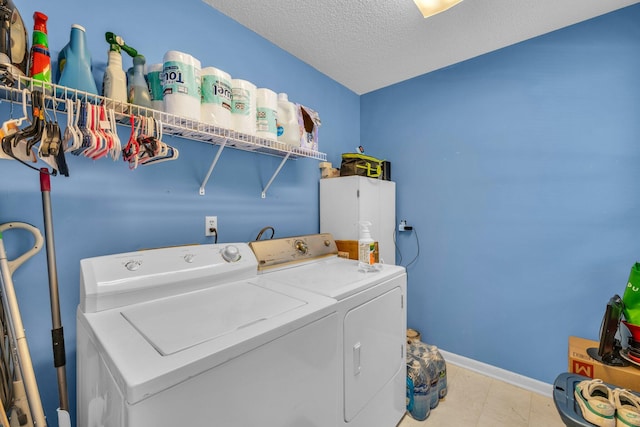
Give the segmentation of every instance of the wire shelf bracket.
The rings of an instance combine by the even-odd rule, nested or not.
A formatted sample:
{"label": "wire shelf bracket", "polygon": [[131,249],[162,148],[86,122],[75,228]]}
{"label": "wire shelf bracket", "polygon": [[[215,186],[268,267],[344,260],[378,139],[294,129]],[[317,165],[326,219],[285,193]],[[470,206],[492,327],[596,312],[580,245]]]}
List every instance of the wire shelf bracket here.
{"label": "wire shelf bracket", "polygon": [[215,156],[205,177],[200,187],[199,192],[200,195],[203,196],[205,195],[205,187],[218,161],[222,152],[225,147],[227,143],[228,139],[225,138],[223,142],[220,144]]}
{"label": "wire shelf bracket", "polygon": [[266,193],[269,188],[275,179],[290,156],[290,153],[287,153],[287,154],[282,160],[278,167],[264,188],[261,194],[261,198],[264,199],[266,198]]}

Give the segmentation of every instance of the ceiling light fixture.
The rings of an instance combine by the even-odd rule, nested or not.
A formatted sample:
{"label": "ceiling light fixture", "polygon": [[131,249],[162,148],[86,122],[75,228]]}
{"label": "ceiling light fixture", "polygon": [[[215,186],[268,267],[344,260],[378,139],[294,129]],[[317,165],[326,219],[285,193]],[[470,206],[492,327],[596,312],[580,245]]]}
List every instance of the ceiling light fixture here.
{"label": "ceiling light fixture", "polygon": [[441,12],[445,11],[461,2],[463,0],[413,0],[425,18],[435,15]]}

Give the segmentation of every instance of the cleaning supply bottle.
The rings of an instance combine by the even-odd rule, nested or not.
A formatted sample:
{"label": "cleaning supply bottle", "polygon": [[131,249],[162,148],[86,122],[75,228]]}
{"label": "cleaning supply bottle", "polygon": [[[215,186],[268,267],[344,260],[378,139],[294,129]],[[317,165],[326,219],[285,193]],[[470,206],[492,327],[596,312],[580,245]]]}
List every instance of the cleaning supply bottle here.
{"label": "cleaning supply bottle", "polygon": [[122,38],[112,32],[105,32],[105,38],[110,47],[108,65],[104,75],[103,86],[103,93],[105,97],[111,98],[120,102],[125,103],[129,100],[129,95],[131,87],[126,83],[132,81],[132,79],[128,79],[122,67],[122,51],[126,52],[130,57],[134,58],[139,55],[135,48],[128,46]]}
{"label": "cleaning supply bottle", "polygon": [[368,221],[360,221],[360,237],[358,241],[358,250],[359,270],[367,272],[368,271],[373,271],[375,262],[374,254],[375,250],[375,242],[371,237],[369,228],[372,224]]}
{"label": "cleaning supply bottle", "polygon": [[59,81],[60,85],[97,95],[98,93],[97,87],[91,71],[91,57],[87,46],[85,29],[78,25],[73,25],[71,28],[69,47],[65,52],[61,59],[62,67],[61,75]]}
{"label": "cleaning supply bottle", "polygon": [[128,99],[130,103],[138,105],[147,108],[152,108],[148,86],[145,77],[144,69],[146,61],[144,55],[138,55],[133,58],[133,75],[131,81]]}
{"label": "cleaning supply bottle", "polygon": [[[60,51],[58,55],[57,80],[55,81],[59,83],[64,67],[66,63],[66,58],[68,53],[71,49],[71,41],[69,41]],[[84,27],[78,24],[73,24],[71,27],[73,35],[74,30],[84,33],[87,33]],[[85,43],[85,56],[90,57],[91,55]],[[93,65],[90,65],[91,70]]]}
{"label": "cleaning supply bottle", "polygon": [[43,12],[35,12],[33,16],[34,20],[33,40],[29,59],[29,71],[28,75],[35,80],[46,82],[51,82],[51,64],[46,23],[48,18]]}
{"label": "cleaning supply bottle", "polygon": [[300,147],[300,137],[301,137],[296,108],[295,104],[289,101],[287,93],[279,93],[278,96],[277,123],[277,137],[278,141],[294,147]]}
{"label": "cleaning supply bottle", "polygon": [[108,64],[105,70],[103,81],[103,96],[122,103],[127,103],[127,89],[126,76],[122,66],[122,58],[120,48],[117,44],[111,44],[108,54]]}

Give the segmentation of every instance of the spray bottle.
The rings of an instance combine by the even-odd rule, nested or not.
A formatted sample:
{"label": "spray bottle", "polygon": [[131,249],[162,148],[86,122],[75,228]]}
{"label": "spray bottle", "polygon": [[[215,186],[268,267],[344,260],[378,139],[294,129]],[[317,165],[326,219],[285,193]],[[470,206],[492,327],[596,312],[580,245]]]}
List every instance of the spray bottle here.
{"label": "spray bottle", "polygon": [[[121,51],[124,51],[135,60],[139,55],[136,49],[127,45],[121,37],[111,32],[105,32],[105,38],[110,47],[108,54],[108,65],[105,71],[103,82],[103,96],[125,103],[132,101],[131,94],[127,85],[127,77],[122,67],[122,60]],[[132,78],[128,81],[132,82]]]}
{"label": "spray bottle", "polygon": [[358,243],[358,250],[359,270],[367,272],[374,270],[375,258],[375,242],[371,237],[369,228],[372,224],[368,221],[360,221],[360,237]]}

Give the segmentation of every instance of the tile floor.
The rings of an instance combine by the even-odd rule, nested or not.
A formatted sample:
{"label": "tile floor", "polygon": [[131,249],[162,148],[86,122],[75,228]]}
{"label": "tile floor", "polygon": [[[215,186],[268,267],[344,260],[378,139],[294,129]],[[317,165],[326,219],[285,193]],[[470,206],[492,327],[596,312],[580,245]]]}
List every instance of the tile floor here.
{"label": "tile floor", "polygon": [[416,421],[407,414],[396,427],[543,427],[565,427],[556,409],[552,398],[543,396],[448,363],[447,368],[447,374],[448,394],[424,421]]}

